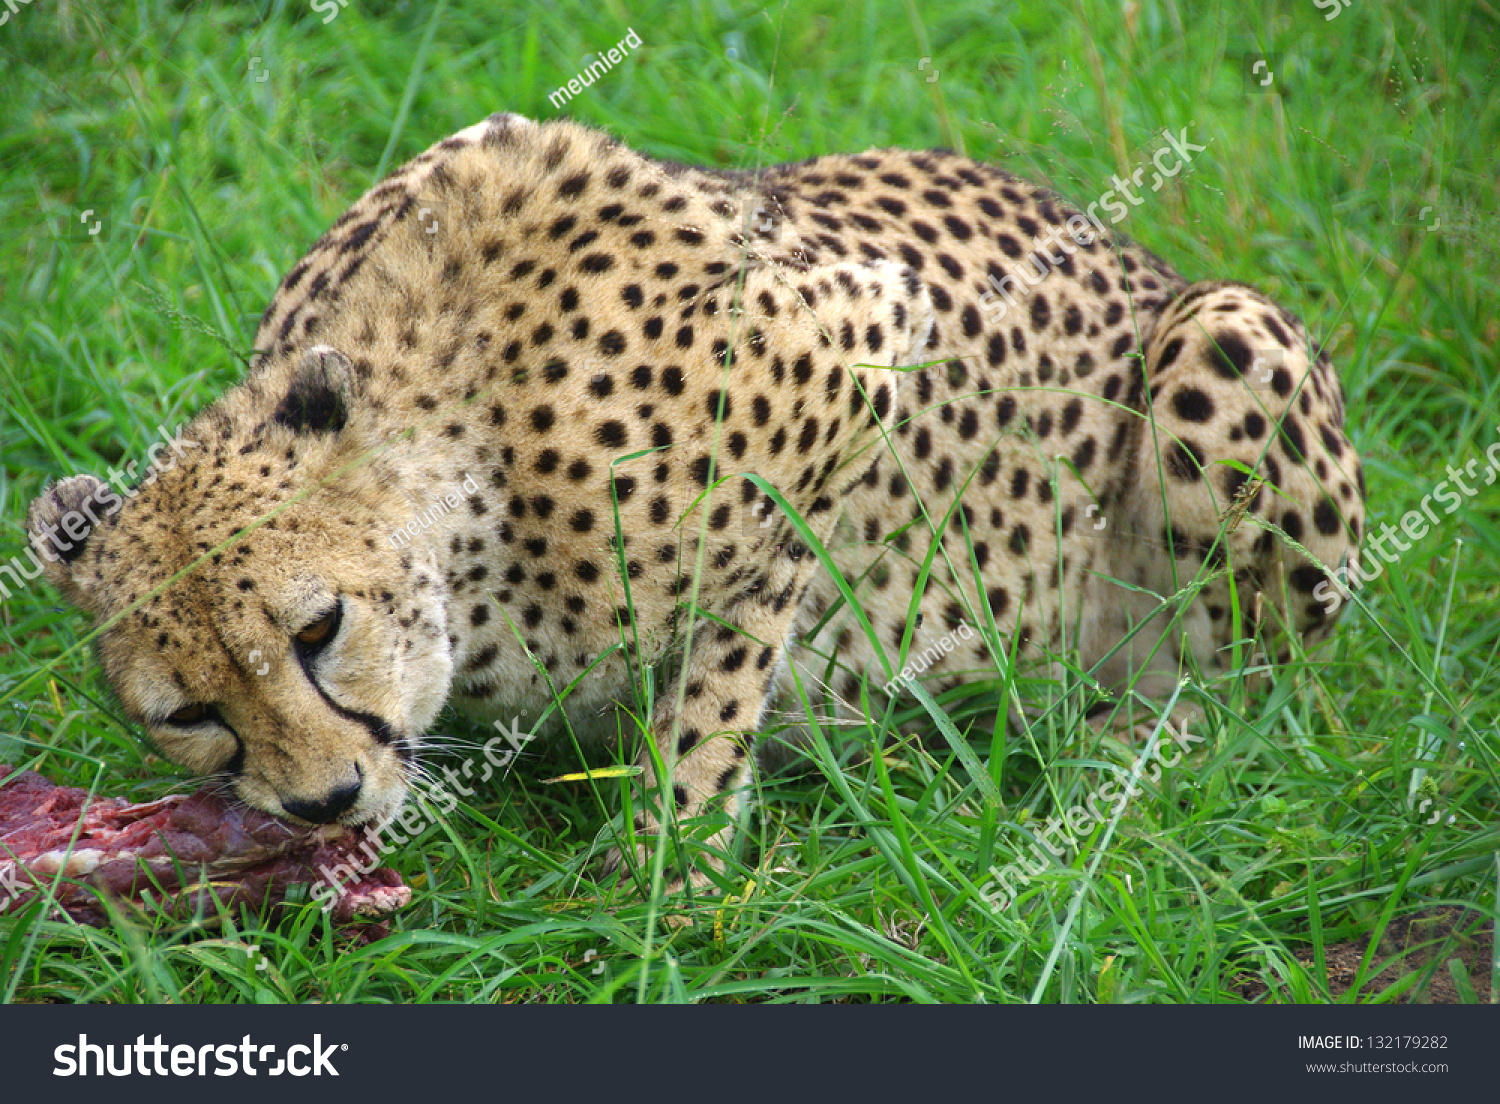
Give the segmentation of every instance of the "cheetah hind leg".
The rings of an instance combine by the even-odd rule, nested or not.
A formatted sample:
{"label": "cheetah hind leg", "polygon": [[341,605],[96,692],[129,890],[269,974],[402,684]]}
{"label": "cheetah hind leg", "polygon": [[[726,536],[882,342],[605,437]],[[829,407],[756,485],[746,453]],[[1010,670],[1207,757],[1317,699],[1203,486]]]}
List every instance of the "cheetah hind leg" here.
{"label": "cheetah hind leg", "polygon": [[[753,444],[738,460],[721,453],[716,463],[723,485],[709,478],[706,492],[681,521],[687,535],[705,531],[698,510],[720,517],[717,532],[737,534],[732,587],[715,595],[704,578],[698,603],[714,620],[696,620],[680,684],[667,687],[652,716],[652,744],[641,756],[646,803],[635,823],[634,859],[643,863],[669,793],[669,815],[689,821],[722,799],[734,825],[743,813],[755,738],[779,681],[800,604],[820,567],[805,538],[826,542],[835,526],[843,498],[885,450],[904,376],[887,368],[919,362],[933,327],[933,308],[926,288],[909,268],[886,261],[869,265],[841,264],[790,275],[764,267],[745,276],[739,311],[720,311],[711,317],[733,358],[728,373],[707,364],[694,373],[706,397],[727,378],[729,404],[717,408],[721,426],[703,401],[691,408],[704,411],[702,440],[730,439],[741,430]],[[734,834],[733,826],[718,829],[707,841],[706,867],[719,871]],[[807,528],[798,528],[743,472],[753,472],[775,488]],[[695,888],[710,884],[703,868],[688,874]],[[606,858],[606,870],[618,867],[623,857],[617,847]],[[851,347],[840,335],[862,335]]]}
{"label": "cheetah hind leg", "polygon": [[1243,675],[1232,660],[1263,670],[1269,657],[1279,664],[1289,652],[1287,634],[1299,634],[1309,644],[1329,635],[1336,611],[1315,600],[1327,576],[1299,547],[1333,567],[1355,555],[1362,524],[1363,487],[1358,456],[1344,433],[1344,407],[1340,381],[1327,357],[1312,346],[1301,321],[1252,288],[1223,281],[1193,285],[1167,307],[1145,351],[1148,402],[1125,508],[1127,523],[1118,549],[1129,558],[1115,569],[1138,584],[1142,595],[1192,594],[1187,604],[1160,614],[1132,606],[1132,594],[1119,595],[1120,622],[1109,626],[1114,639],[1124,638],[1136,622],[1155,617],[1164,630],[1140,632],[1105,679],[1120,688],[1128,667],[1145,696],[1164,701],[1179,678],[1195,669],[1206,677]]}

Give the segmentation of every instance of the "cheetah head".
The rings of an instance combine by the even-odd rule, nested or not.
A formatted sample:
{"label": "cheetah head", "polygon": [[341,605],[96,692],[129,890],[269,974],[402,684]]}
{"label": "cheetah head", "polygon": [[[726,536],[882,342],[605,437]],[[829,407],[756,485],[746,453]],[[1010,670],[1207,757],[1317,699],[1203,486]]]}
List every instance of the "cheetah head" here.
{"label": "cheetah head", "polygon": [[260,372],[190,423],[179,436],[179,458],[163,459],[137,486],[80,474],[49,487],[31,506],[28,521],[33,551],[53,585],[99,621],[97,646],[103,670],[129,718],[143,725],[164,755],[196,772],[221,774],[246,802],[267,812],[309,822],[357,824],[393,815],[405,799],[420,734],[433,722],[448,692],[452,669],[440,574],[411,548],[399,549],[379,536],[402,523],[407,505],[394,499],[391,460],[371,445],[351,394],[358,384],[346,358],[320,346],[295,365]]}

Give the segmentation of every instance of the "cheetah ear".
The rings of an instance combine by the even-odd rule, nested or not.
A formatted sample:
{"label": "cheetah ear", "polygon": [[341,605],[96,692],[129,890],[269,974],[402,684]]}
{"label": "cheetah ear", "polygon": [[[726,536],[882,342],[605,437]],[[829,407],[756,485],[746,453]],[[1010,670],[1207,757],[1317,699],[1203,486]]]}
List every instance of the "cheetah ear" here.
{"label": "cheetah ear", "polygon": [[31,503],[28,513],[27,527],[33,562],[38,563],[48,579],[68,600],[80,607],[89,608],[92,602],[72,567],[84,551],[98,519],[119,508],[121,500],[103,481],[93,475],[83,474],[64,479],[49,487]]}
{"label": "cheetah ear", "polygon": [[289,390],[274,414],[274,421],[301,433],[337,433],[345,427],[357,384],[356,375],[352,364],[344,354],[329,346],[317,345],[308,350],[293,372]]}

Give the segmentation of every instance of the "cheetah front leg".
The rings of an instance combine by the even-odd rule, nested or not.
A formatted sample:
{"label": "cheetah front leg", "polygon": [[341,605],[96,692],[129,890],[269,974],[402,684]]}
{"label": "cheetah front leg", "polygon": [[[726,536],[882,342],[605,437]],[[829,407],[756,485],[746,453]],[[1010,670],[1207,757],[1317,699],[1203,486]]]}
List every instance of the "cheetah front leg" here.
{"label": "cheetah front leg", "polygon": [[[724,473],[719,481],[705,474],[689,499],[673,505],[686,531],[703,541],[696,607],[711,616],[695,620],[679,682],[671,684],[652,717],[653,748],[641,757],[648,803],[636,823],[636,857],[642,857],[664,814],[690,820],[722,798],[736,821],[742,809],[754,741],[790,642],[798,606],[820,566],[807,541],[827,542],[846,496],[886,448],[903,376],[887,368],[918,362],[933,330],[933,308],[925,285],[905,266],[882,262],[866,265],[844,264],[791,273],[765,266],[745,275],[735,310],[706,312],[720,332],[707,335],[715,359],[694,368],[693,380],[704,396],[692,405],[711,414],[706,423],[684,427],[684,437],[727,442],[727,452],[696,470]],[[725,827],[712,835],[707,866],[719,870],[734,829]],[[708,881],[700,868],[690,876],[697,886]],[[613,851],[608,866],[618,866],[620,853]]]}
{"label": "cheetah front leg", "polygon": [[[701,620],[693,632],[688,660],[679,679],[669,686],[652,719],[656,756],[648,749],[642,757],[647,808],[635,821],[637,837],[659,834],[661,804],[670,798],[672,814],[681,822],[703,815],[720,799],[730,823],[709,836],[701,863],[717,871],[723,868],[722,858],[744,813],[756,734],[771,704],[779,667],[787,654],[799,602],[809,586],[818,561],[802,542],[790,542],[776,555],[763,582],[724,613],[721,624]],[[708,884],[701,866],[689,874],[695,888]],[[636,843],[636,859],[644,864],[649,854],[645,841]],[[666,771],[667,786],[660,785],[657,759]],[[682,888],[680,879],[669,886],[670,891]]]}

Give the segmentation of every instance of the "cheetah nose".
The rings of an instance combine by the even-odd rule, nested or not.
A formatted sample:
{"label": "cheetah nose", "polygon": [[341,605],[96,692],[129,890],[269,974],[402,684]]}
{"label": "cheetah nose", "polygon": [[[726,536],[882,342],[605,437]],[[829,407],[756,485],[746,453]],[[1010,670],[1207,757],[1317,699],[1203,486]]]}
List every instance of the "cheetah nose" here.
{"label": "cheetah nose", "polygon": [[282,800],[283,807],[287,813],[310,823],[327,824],[335,821],[355,804],[362,790],[362,781],[357,780],[351,784],[336,790],[321,800]]}

